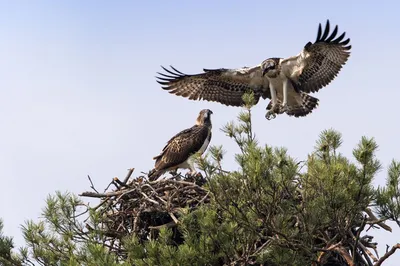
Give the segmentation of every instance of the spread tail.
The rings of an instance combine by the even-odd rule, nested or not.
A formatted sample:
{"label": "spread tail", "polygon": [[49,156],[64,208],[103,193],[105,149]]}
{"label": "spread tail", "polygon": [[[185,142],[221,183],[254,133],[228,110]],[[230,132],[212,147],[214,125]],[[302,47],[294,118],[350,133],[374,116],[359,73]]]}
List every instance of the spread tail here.
{"label": "spread tail", "polygon": [[[319,99],[318,99],[303,92],[301,92],[297,93],[288,99],[288,104],[286,112],[286,114],[290,116],[301,117],[305,116],[312,112],[318,105]],[[277,98],[277,102],[278,106],[276,112],[277,114],[281,114],[285,111],[282,110],[281,104],[281,100]],[[269,110],[272,108],[272,102],[271,100],[266,109]]]}

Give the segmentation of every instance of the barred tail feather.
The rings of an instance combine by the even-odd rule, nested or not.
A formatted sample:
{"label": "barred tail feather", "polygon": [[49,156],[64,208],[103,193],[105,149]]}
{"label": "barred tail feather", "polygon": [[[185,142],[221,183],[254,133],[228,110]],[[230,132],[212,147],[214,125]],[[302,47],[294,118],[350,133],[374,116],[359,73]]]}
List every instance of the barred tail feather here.
{"label": "barred tail feather", "polygon": [[319,100],[318,99],[303,92],[300,92],[301,102],[301,104],[291,107],[289,107],[289,109],[286,113],[290,116],[301,117],[305,116],[311,113],[318,105]]}
{"label": "barred tail feather", "polygon": [[[311,113],[318,105],[319,99],[318,99],[303,92],[299,92],[294,98],[293,96],[294,103],[291,98],[288,103],[288,109],[286,112],[287,115],[297,117],[303,117]],[[281,104],[282,104],[281,100],[277,100],[278,107],[276,111],[277,114],[282,114],[283,112]],[[272,108],[272,102],[271,100],[266,109],[269,110]]]}

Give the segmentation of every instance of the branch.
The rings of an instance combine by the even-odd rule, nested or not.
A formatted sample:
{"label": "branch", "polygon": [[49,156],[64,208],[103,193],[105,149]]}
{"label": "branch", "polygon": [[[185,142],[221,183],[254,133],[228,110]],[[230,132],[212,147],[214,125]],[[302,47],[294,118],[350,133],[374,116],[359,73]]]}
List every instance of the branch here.
{"label": "branch", "polygon": [[[88,197],[100,198],[107,197],[117,196],[122,194],[126,192],[127,191],[119,190],[121,191],[117,191],[105,193],[98,193],[87,191],[89,192],[84,192],[80,194],[79,195],[79,196]],[[133,190],[135,190],[134,188]]]}
{"label": "branch", "polygon": [[400,245],[399,243],[395,245],[394,245],[390,251],[389,251],[377,261],[374,265],[374,266],[378,266],[382,265],[383,262],[392,255],[394,254],[397,249],[400,249]]}
{"label": "branch", "polygon": [[128,172],[123,182],[124,184],[128,184],[127,183],[132,174],[135,169],[136,168],[132,168],[128,169]]}
{"label": "branch", "polygon": [[158,230],[164,227],[171,228],[176,226],[178,224],[174,221],[170,221],[172,222],[168,222],[168,223],[157,226],[150,226],[147,228],[151,229],[155,229]]}
{"label": "branch", "polygon": [[171,217],[176,225],[177,223],[178,225],[179,221],[176,217],[172,212],[169,212],[170,217]]}
{"label": "branch", "polygon": [[366,208],[365,212],[370,216],[370,220],[366,223],[371,224],[378,224],[379,226],[387,231],[392,232],[392,231],[391,227],[383,223],[384,220],[386,220],[387,219],[382,220],[383,219],[378,219],[373,213],[370,208]]}
{"label": "branch", "polygon": [[118,179],[118,177],[114,177],[113,181],[117,183],[120,187],[128,187],[128,185],[127,185]]}
{"label": "branch", "polygon": [[355,241],[355,245],[354,245],[352,253],[353,253],[353,263],[357,262],[356,261],[356,257],[355,255],[358,242],[360,237],[361,231],[363,231],[366,224],[366,219],[367,217],[365,216],[360,227],[357,232]]}
{"label": "branch", "polygon": [[90,176],[88,174],[87,176],[89,180],[91,185],[90,188],[92,188],[97,194],[98,192],[95,188]]}

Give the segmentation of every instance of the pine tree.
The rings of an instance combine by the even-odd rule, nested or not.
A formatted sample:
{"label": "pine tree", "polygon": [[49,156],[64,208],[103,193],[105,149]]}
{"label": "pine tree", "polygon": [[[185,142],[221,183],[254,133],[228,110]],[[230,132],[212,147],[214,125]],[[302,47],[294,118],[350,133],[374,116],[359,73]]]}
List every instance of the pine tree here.
{"label": "pine tree", "polygon": [[17,256],[13,253],[12,249],[14,248],[13,240],[12,237],[8,237],[3,235],[3,222],[0,218],[0,265],[9,266],[13,266],[20,265],[20,262]]}
{"label": "pine tree", "polygon": [[[186,206],[175,206],[172,200],[168,202],[157,194],[164,182],[148,182],[141,177],[132,181],[134,185],[116,179],[112,183],[118,188],[117,192],[101,193],[96,192],[83,194],[101,198],[100,205],[91,208],[75,195],[58,193],[47,199],[47,206],[43,213],[44,219],[38,222],[28,221],[23,231],[28,246],[21,253],[27,265],[28,258],[42,265],[290,265],[381,265],[400,245],[396,245],[379,259],[373,252],[379,243],[373,242],[373,236],[364,234],[367,228],[376,227],[391,231],[385,221],[395,221],[400,227],[400,163],[394,160],[389,168],[386,186],[374,188],[371,182],[382,167],[376,156],[377,144],[373,138],[363,137],[353,151],[353,158],[347,158],[340,153],[342,138],[340,133],[332,129],[323,131],[313,150],[305,161],[297,161],[291,157],[286,149],[260,144],[252,130],[251,109],[254,97],[247,95],[245,99],[247,104],[236,121],[229,123],[221,130],[239,146],[240,152],[235,157],[238,169],[234,171],[225,171],[222,166],[225,154],[222,146],[211,146],[206,158],[198,158],[198,164],[205,177],[206,183],[178,181],[187,187],[179,186],[162,194],[171,195],[187,188],[196,188],[197,193],[205,193],[193,204],[193,194],[186,193]],[[146,200],[146,208],[155,207],[150,211],[129,208],[119,212],[109,206],[133,205]],[[146,194],[142,198],[127,197],[130,193]],[[160,201],[168,206],[167,210],[160,210]],[[153,226],[156,221],[162,225]]]}

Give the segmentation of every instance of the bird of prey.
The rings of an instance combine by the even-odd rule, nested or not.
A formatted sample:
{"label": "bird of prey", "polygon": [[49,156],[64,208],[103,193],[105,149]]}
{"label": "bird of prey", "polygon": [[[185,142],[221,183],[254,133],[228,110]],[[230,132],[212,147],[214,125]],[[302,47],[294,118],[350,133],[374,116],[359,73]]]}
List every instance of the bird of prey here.
{"label": "bird of prey", "polygon": [[210,142],[212,134],[211,114],[214,113],[208,109],[202,109],[200,112],[196,120],[196,124],[190,128],[183,130],[171,138],[163,149],[161,153],[153,158],[155,160],[155,166],[153,170],[151,170],[148,176],[151,181],[156,179],[167,171],[174,171],[179,168],[190,169],[190,174],[196,176],[197,172],[194,166],[193,157],[195,153],[203,154]]}
{"label": "bird of prey", "polygon": [[345,31],[339,37],[337,24],[331,33],[329,19],[323,31],[320,23],[315,43],[308,42],[299,54],[286,58],[271,57],[265,60],[260,64],[253,67],[246,67],[235,69],[220,68],[216,69],[203,69],[204,73],[189,75],[181,72],[171,66],[171,70],[162,67],[167,73],[158,73],[157,82],[162,85],[162,88],[170,93],[193,100],[204,100],[217,102],[229,106],[243,106],[242,96],[248,92],[253,93],[256,104],[261,97],[271,99],[266,109],[269,110],[265,116],[268,120],[275,118],[277,114],[285,113],[290,116],[301,117],[308,115],[318,104],[318,99],[308,94],[315,92],[328,85],[338,74],[349,58],[351,46],[349,37],[344,40]]}

